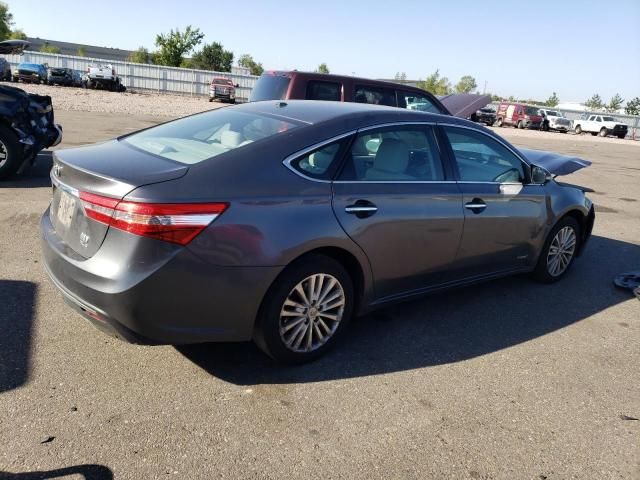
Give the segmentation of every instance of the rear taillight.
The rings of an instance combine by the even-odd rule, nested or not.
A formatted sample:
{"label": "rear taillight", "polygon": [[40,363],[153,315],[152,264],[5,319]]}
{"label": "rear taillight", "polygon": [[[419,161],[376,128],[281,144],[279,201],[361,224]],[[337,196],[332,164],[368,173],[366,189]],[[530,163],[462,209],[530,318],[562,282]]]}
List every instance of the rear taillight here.
{"label": "rear taillight", "polygon": [[158,239],[182,245],[186,245],[229,207],[227,203],[166,204],[123,201],[86,192],[81,192],[80,196],[86,216],[94,220],[115,228],[134,234]]}

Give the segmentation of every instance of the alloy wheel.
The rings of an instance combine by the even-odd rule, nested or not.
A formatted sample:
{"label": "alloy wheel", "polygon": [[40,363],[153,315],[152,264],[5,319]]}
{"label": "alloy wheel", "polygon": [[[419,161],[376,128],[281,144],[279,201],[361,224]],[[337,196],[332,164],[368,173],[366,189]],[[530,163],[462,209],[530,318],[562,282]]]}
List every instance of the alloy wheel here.
{"label": "alloy wheel", "polygon": [[331,275],[320,273],[307,277],[296,285],[288,295],[281,309],[279,323],[280,338],[288,349],[298,353],[304,353],[314,351],[326,343],[335,333],[342,319],[346,302],[344,290],[338,279]]}
{"label": "alloy wheel", "polygon": [[553,277],[557,277],[563,274],[568,267],[574,255],[577,241],[575,230],[569,226],[565,226],[556,233],[549,247],[547,258],[547,269],[549,274]]}
{"label": "alloy wheel", "polygon": [[8,152],[6,147],[4,143],[0,139],[0,169],[4,166],[8,159]]}

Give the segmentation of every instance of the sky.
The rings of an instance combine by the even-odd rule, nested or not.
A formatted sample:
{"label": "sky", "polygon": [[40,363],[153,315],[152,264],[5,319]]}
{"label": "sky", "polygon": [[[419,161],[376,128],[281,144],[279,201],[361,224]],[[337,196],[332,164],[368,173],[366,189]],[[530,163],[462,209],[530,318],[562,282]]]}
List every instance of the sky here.
{"label": "sky", "polygon": [[374,78],[393,78],[396,72],[405,72],[408,79],[423,79],[437,69],[454,84],[463,74],[475,77],[479,90],[501,95],[544,100],[555,91],[562,102],[583,102],[596,92],[607,102],[616,92],[627,100],[640,95],[640,0],[618,0],[612,3],[593,0],[537,0],[530,2],[511,0],[404,1],[318,0],[311,2],[299,0],[221,2],[185,0],[123,1],[88,2],[84,0],[45,1],[39,0],[4,0],[13,14],[16,27],[33,37],[134,50],[142,45],[153,51],[156,34],[193,24],[205,34],[204,42],[220,42],[237,57],[248,52],[267,69],[313,70],[324,61],[332,73]]}

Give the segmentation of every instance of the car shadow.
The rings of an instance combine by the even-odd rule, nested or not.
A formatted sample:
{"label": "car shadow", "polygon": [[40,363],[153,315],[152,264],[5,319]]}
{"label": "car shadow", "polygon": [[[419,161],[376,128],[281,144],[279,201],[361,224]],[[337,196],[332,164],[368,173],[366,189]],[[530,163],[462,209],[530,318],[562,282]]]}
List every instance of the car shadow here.
{"label": "car shadow", "polygon": [[38,188],[51,186],[50,173],[53,163],[52,151],[48,150],[44,150],[38,154],[37,158],[34,164],[23,172],[15,175],[4,181],[0,181],[0,188]]}
{"label": "car shadow", "polygon": [[113,473],[109,468],[102,465],[92,464],[86,464],[46,471],[15,473],[0,471],[0,479],[13,480],[44,480],[69,477],[70,476],[81,476],[83,480],[112,480],[114,477]]}
{"label": "car shadow", "polygon": [[7,280],[0,280],[0,333],[0,383],[0,393],[17,388],[25,384],[29,376],[32,327],[37,286],[31,282]]}
{"label": "car shadow", "polygon": [[566,327],[631,298],[628,292],[615,289],[611,279],[617,274],[640,267],[640,246],[595,235],[582,256],[563,280],[551,285],[539,284],[523,275],[451,291],[392,307],[358,319],[352,323],[339,346],[314,363],[293,367],[280,365],[263,355],[252,343],[230,344],[206,344],[175,347],[187,358],[211,374],[223,380],[240,385],[313,382],[382,374],[463,361],[498,351],[542,336]]}

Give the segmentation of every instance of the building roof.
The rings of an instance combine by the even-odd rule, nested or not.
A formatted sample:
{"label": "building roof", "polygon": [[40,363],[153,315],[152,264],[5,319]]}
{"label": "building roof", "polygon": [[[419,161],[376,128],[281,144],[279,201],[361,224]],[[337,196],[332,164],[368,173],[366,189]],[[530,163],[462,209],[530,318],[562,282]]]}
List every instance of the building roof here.
{"label": "building roof", "polygon": [[33,51],[39,51],[46,44],[60,48],[60,53],[64,55],[77,56],[80,48],[84,49],[84,56],[93,58],[97,58],[106,60],[123,61],[127,61],[132,51],[114,48],[103,47],[81,44],[52,40],[28,37],[27,40],[31,44],[28,50]]}

